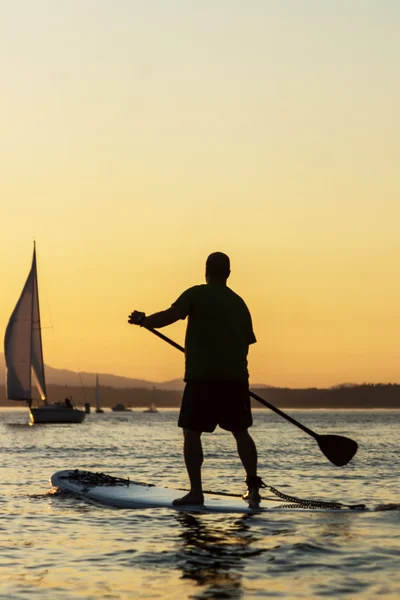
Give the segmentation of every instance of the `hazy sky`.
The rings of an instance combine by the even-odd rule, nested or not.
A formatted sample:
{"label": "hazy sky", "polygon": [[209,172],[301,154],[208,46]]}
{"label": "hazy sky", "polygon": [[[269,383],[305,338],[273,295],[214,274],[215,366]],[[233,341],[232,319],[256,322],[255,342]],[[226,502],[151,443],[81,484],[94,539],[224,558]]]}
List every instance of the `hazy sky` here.
{"label": "hazy sky", "polygon": [[[0,5],[0,112],[1,284],[0,327],[3,331],[29,271],[34,238],[37,246],[45,362],[55,367],[107,372],[158,381],[182,376],[184,357],[146,331],[127,325],[127,315],[135,308],[151,313],[168,307],[185,288],[203,281],[205,256],[218,249],[231,255],[232,265],[231,287],[244,297],[252,313],[258,341],[249,356],[251,381],[290,386],[330,385],[342,382],[400,382],[400,182],[400,3],[396,0],[145,0],[14,0]],[[165,328],[164,332],[182,343],[185,324]]]}

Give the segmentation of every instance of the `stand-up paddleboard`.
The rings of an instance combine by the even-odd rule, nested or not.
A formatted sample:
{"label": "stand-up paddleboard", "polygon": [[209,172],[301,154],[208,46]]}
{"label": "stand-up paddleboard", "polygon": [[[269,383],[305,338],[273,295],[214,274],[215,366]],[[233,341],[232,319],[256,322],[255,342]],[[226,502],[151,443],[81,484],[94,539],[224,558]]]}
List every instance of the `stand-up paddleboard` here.
{"label": "stand-up paddleboard", "polygon": [[94,503],[119,508],[139,509],[150,508],[166,508],[193,512],[210,513],[251,513],[300,510],[307,511],[349,511],[353,512],[369,510],[364,504],[348,505],[339,503],[311,500],[303,500],[289,496],[272,488],[267,488],[276,495],[263,498],[260,508],[255,510],[249,508],[245,501],[238,497],[232,497],[227,494],[205,493],[205,500],[204,505],[197,505],[175,506],[172,503],[174,499],[181,497],[186,493],[179,490],[160,487],[144,483],[137,482],[130,479],[117,478],[106,474],[80,470],[65,470],[54,473],[51,478],[51,485],[62,491],[66,491]]}

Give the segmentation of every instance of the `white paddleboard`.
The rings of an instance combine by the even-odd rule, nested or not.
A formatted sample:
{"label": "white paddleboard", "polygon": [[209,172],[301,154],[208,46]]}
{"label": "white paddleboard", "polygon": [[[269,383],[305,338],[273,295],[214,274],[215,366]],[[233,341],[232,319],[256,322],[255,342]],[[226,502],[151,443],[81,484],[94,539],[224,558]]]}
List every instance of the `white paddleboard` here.
{"label": "white paddleboard", "polygon": [[172,504],[173,500],[183,496],[186,492],[174,489],[155,486],[126,479],[116,478],[105,474],[79,470],[63,470],[55,473],[51,478],[52,486],[62,491],[66,491],[92,502],[113,507],[134,509],[155,508],[166,508],[193,512],[210,513],[255,513],[277,511],[314,511],[355,512],[355,509],[345,508],[327,508],[296,506],[287,501],[269,497],[262,500],[260,509],[250,509],[244,500],[226,495],[210,494],[206,493],[204,505],[196,505],[176,506]]}

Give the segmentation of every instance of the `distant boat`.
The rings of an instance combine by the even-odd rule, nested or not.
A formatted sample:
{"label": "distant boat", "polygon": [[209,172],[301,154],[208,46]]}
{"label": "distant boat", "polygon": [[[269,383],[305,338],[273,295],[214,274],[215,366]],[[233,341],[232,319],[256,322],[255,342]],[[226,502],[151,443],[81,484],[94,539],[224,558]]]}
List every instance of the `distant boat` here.
{"label": "distant boat", "polygon": [[95,403],[96,407],[95,412],[98,413],[104,413],[104,411],[100,408],[100,404],[99,385],[99,379],[98,374],[96,374],[96,378],[95,397]]}
{"label": "distant boat", "polygon": [[117,412],[127,411],[131,411],[131,409],[124,406],[124,404],[116,404],[113,408],[112,406],[112,411]]}
{"label": "distant boat", "polygon": [[[9,320],[6,330],[4,343],[6,368],[6,394],[8,399],[18,401],[25,401],[29,408],[31,423],[80,423],[84,420],[85,412],[74,408],[69,397],[64,403],[48,403],[47,400],[40,318],[36,257],[35,243],[31,268],[19,299]],[[39,407],[33,407],[32,392],[32,374],[42,403]]]}
{"label": "distant boat", "polygon": [[142,412],[147,413],[158,413],[158,411],[154,402],[153,402],[148,409],[147,409]]}

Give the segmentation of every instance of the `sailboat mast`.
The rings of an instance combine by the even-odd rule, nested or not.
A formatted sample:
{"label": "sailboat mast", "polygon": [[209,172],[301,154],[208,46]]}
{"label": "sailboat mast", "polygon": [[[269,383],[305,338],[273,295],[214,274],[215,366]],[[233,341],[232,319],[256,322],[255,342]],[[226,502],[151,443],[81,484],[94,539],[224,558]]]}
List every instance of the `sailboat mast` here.
{"label": "sailboat mast", "polygon": [[[44,398],[41,399],[46,403],[47,394],[44,367],[43,348],[41,334],[41,326],[40,313],[39,296],[38,283],[37,272],[36,249],[36,243],[34,242],[33,262],[34,270],[33,286],[34,288],[33,293],[36,297],[37,315],[37,326],[39,331],[40,347],[40,356],[41,374],[42,390]],[[33,337],[31,335],[31,365],[32,363]],[[34,300],[32,303],[32,327],[34,327],[33,318],[34,304]]]}
{"label": "sailboat mast", "polygon": [[[34,283],[36,275],[36,251],[35,240],[34,243],[32,263],[31,271],[33,275],[32,280],[32,290],[31,313],[31,318],[30,320],[31,324],[30,347],[30,365],[32,365],[33,351],[33,337],[32,333],[33,325],[34,303],[34,299],[35,289]],[[27,402],[28,406],[30,407],[32,403],[32,369],[31,367],[29,376],[30,382],[30,387],[29,385],[30,393],[30,398]]]}
{"label": "sailboat mast", "polygon": [[95,393],[95,400],[96,410],[99,410],[100,408],[99,388],[99,381],[98,374],[96,374]]}

